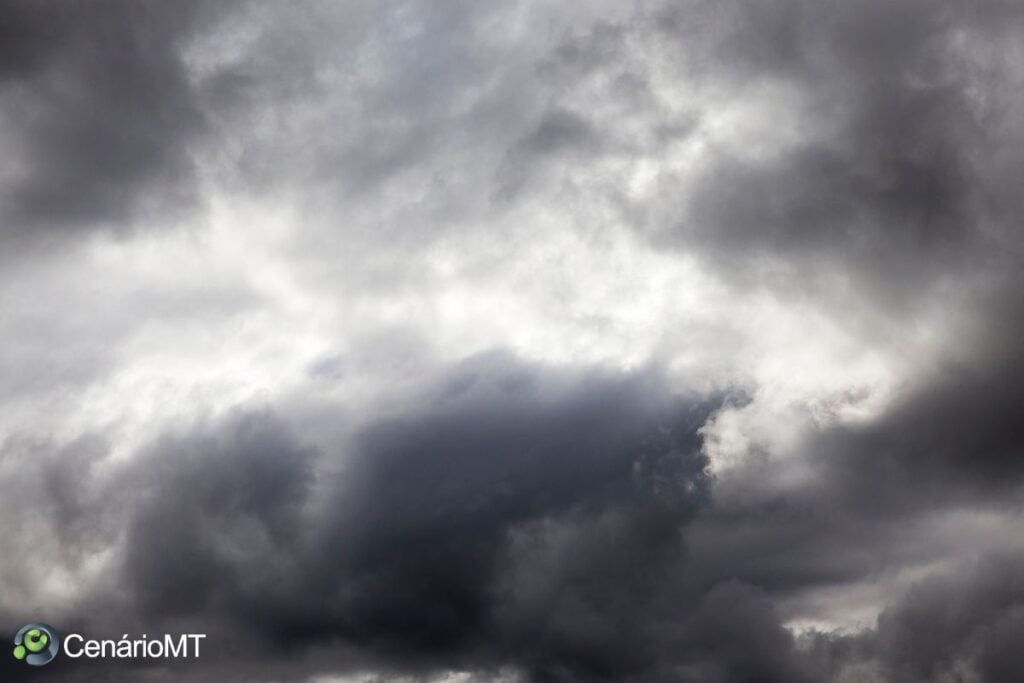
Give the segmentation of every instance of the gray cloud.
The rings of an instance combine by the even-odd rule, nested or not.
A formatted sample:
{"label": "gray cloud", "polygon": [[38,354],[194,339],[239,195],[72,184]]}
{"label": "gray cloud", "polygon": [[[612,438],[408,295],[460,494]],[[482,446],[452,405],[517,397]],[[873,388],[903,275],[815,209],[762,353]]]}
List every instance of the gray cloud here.
{"label": "gray cloud", "polygon": [[[400,673],[517,670],[532,680],[816,680],[764,594],[725,575],[693,577],[683,530],[709,502],[706,465],[695,430],[714,406],[673,397],[655,376],[554,375],[493,355],[456,369],[435,390],[436,406],[369,426],[356,436],[337,481],[315,483],[314,473],[340,454],[315,453],[268,413],[244,415],[182,435],[163,437],[105,479],[80,471],[77,499],[93,490],[91,503],[76,502],[76,525],[62,535],[68,549],[123,542],[117,573],[74,606],[56,606],[68,627],[105,635],[126,629],[199,628],[211,632],[211,658],[199,667],[172,670],[194,680],[271,680],[283,666],[290,681],[319,671],[373,668]],[[56,678],[148,675],[146,669],[88,664],[47,669]],[[33,494],[54,501],[69,498],[53,474]],[[28,614],[6,614],[4,623],[30,618]],[[60,472],[56,455],[45,471]],[[48,522],[59,530],[64,524],[60,515]]]}
{"label": "gray cloud", "polygon": [[[921,297],[952,273],[968,275],[1011,237],[1019,208],[1008,194],[1004,178],[1019,173],[1016,150],[1021,130],[1015,119],[1017,71],[1011,55],[1020,44],[1013,29],[1024,17],[1012,3],[990,2],[964,7],[910,0],[903,2],[808,3],[784,0],[766,3],[670,3],[622,22],[579,32],[549,59],[544,73],[557,85],[559,107],[580,109],[575,130],[586,130],[605,147],[629,130],[632,147],[619,150],[616,166],[591,158],[570,170],[572,178],[588,181],[587,198],[616,207],[624,220],[659,247],[703,254],[728,278],[754,287],[768,283],[815,287],[878,308],[912,314]],[[654,190],[633,196],[623,188],[632,181],[621,166],[655,161]],[[696,161],[682,169],[672,156],[686,142],[702,141]],[[723,109],[742,111],[733,136],[714,127]],[[548,144],[545,157],[569,159],[574,151]],[[623,82],[634,83],[629,99],[619,99]]]}
{"label": "gray cloud", "polygon": [[[0,439],[0,631],[39,618],[102,637],[168,630],[209,632],[208,656],[191,663],[56,662],[40,680],[307,681],[322,674],[425,681],[459,671],[476,680],[732,683],[999,683],[1020,679],[1020,560],[1010,549],[964,570],[963,558],[1010,544],[1022,497],[1021,213],[1020,8],[1012,2],[729,2],[581,3],[540,8],[524,3],[353,2],[333,4],[12,2],[0,24],[0,232],[16,257],[0,296],[0,389],[7,430]],[[212,212],[180,232],[138,230],[191,215],[208,201]],[[23,674],[8,658],[1,678]],[[71,234],[81,249],[54,249]]]}
{"label": "gray cloud", "polygon": [[[856,636],[820,635],[796,638],[782,627],[776,600],[813,586],[843,586],[889,566],[925,560],[927,547],[901,550],[900,525],[913,524],[913,514],[880,514],[877,498],[808,498],[731,511],[716,505],[696,430],[717,405],[673,396],[655,373],[626,376],[556,372],[492,354],[454,368],[428,391],[429,406],[370,423],[330,454],[305,444],[292,428],[269,413],[249,413],[161,437],[130,461],[101,473],[103,441],[84,442],[49,455],[43,444],[19,448],[17,486],[47,514],[32,531],[37,541],[53,535],[71,567],[96,549],[120,545],[113,574],[71,605],[52,605],[67,627],[111,638],[126,630],[202,630],[210,633],[210,657],[198,663],[156,667],[70,663],[44,671],[55,680],[134,680],[166,671],[182,680],[301,680],[317,672],[370,670],[425,677],[455,669],[487,676],[511,670],[537,681],[823,681],[867,671],[883,680],[932,681],[955,665],[994,673],[1013,666],[1001,644],[1014,638],[1013,614],[989,620],[987,604],[1000,604],[1015,564],[986,564],[956,607],[938,600],[953,589],[930,580],[883,614],[876,629]],[[22,568],[43,562],[55,546],[46,543],[23,551]],[[946,628],[939,641],[917,636],[918,619]],[[7,612],[3,621],[14,625],[33,616]],[[15,509],[25,501],[6,496]]]}
{"label": "gray cloud", "polygon": [[818,657],[830,663],[842,680],[914,682],[933,682],[953,680],[971,680],[999,682],[1016,680],[1022,674],[1021,661],[1015,650],[1024,629],[1021,612],[1024,597],[1020,583],[1020,557],[1003,554],[984,558],[922,582],[880,616],[877,629],[854,637],[817,637],[813,649]]}
{"label": "gray cloud", "polygon": [[0,52],[0,136],[6,149],[1,171],[5,181],[0,201],[7,239],[96,226],[121,230],[137,221],[146,225],[195,204],[198,189],[191,149],[205,126],[182,54],[189,37],[220,13],[204,2],[184,2],[175,4],[107,2],[85,3],[33,2],[17,0],[6,5]]}

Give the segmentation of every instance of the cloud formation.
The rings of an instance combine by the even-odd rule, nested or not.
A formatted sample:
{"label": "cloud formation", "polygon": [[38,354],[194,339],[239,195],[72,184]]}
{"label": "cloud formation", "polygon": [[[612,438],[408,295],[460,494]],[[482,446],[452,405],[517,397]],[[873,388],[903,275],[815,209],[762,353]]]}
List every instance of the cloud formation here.
{"label": "cloud formation", "polygon": [[[1024,163],[1020,107],[1023,10],[1000,0],[965,5],[921,0],[588,3],[394,2],[14,2],[0,21],[0,316],[0,633],[37,619],[92,635],[207,632],[207,650],[199,661],[58,661],[34,675],[52,681],[430,681],[772,683],[1005,683],[1022,677],[1015,650],[1023,635],[1019,520],[1022,502],[1021,204],[1015,183]],[[4,681],[26,675],[14,660],[2,659]]]}
{"label": "cloud formation", "polygon": [[167,220],[168,215],[185,210],[199,198],[192,148],[206,125],[183,56],[184,43],[218,14],[209,3],[187,1],[169,6],[148,2],[55,3],[14,1],[5,8],[0,65],[3,122],[0,132],[4,146],[2,210],[7,240],[94,228],[128,231],[141,221]]}

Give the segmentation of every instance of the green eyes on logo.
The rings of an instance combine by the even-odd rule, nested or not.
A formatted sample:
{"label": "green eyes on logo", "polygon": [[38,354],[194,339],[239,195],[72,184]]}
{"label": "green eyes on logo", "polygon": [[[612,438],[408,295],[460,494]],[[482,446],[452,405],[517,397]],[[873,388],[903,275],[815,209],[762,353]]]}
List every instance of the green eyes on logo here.
{"label": "green eyes on logo", "polygon": [[29,624],[21,628],[15,637],[13,653],[15,660],[24,661],[31,666],[40,666],[48,663],[55,658],[59,650],[59,636],[54,628],[44,624]]}

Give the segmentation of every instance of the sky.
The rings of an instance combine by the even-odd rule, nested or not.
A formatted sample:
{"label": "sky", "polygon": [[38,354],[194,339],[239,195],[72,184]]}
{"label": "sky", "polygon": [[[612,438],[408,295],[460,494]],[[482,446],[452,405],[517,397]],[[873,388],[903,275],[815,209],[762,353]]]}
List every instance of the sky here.
{"label": "sky", "polygon": [[1024,344],[1024,117],[1024,6],[1014,0],[630,0],[295,0],[3,0],[0,4],[0,634],[38,620],[94,638],[205,632],[201,657],[188,660],[58,660],[37,670],[0,657],[3,680],[209,683],[1013,683],[1024,679]]}

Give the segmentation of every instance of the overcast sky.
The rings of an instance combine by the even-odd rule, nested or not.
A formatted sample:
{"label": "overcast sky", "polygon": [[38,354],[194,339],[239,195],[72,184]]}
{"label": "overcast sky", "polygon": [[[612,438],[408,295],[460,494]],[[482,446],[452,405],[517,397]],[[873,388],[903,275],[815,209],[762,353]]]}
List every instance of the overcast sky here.
{"label": "overcast sky", "polygon": [[209,634],[198,661],[58,661],[33,672],[4,655],[3,680],[215,683],[1017,683],[1024,679],[1024,194],[1024,5],[1014,0],[508,0],[231,0],[4,0],[0,5],[0,634],[38,620],[95,638],[194,632]]}

